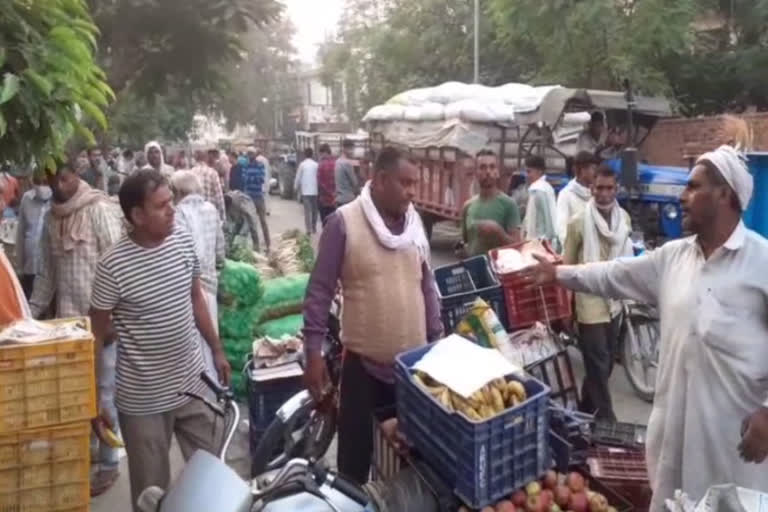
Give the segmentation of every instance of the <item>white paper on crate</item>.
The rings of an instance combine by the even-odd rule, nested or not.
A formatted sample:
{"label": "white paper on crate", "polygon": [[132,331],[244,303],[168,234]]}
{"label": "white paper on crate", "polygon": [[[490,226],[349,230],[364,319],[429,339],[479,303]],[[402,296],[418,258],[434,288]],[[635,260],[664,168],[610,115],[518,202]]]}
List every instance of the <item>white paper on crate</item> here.
{"label": "white paper on crate", "polygon": [[521,368],[509,362],[498,350],[481,347],[458,335],[453,334],[436,343],[421,359],[414,364],[413,369],[421,371],[460,395],[466,398],[492,380],[498,378],[502,378],[510,374],[523,372]]}

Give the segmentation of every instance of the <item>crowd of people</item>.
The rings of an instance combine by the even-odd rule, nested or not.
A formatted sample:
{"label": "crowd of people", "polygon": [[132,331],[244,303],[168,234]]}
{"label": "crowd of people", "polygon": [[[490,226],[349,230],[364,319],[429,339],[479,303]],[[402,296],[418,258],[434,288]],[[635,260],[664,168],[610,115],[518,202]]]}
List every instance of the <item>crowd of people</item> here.
{"label": "crowd of people", "polygon": [[[546,160],[532,154],[525,162],[525,199],[506,194],[499,186],[501,162],[491,150],[479,151],[474,160],[477,194],[462,207],[460,257],[468,257],[523,240],[544,240],[566,263],[557,267],[544,258],[524,273],[531,287],[556,282],[575,291],[575,317],[586,371],[579,408],[603,419],[616,420],[609,384],[618,338],[618,298],[658,305],[661,322],[661,349],[655,400],[648,431],[648,464],[656,511],[678,488],[700,497],[712,483],[730,482],[768,492],[767,473],[749,466],[768,457],[768,392],[764,367],[768,281],[755,271],[768,261],[768,242],[746,228],[740,218],[752,195],[752,179],[740,155],[728,145],[700,157],[681,198],[685,229],[693,236],[669,243],[650,253],[634,257],[630,215],[618,205],[616,172],[600,162],[600,146],[579,150],[572,162],[573,178],[557,196],[547,180]],[[0,325],[25,315],[37,318],[90,315],[95,339],[100,417],[120,432],[126,444],[132,500],[148,486],[166,487],[171,479],[168,453],[174,433],[186,458],[199,447],[210,451],[216,440],[212,412],[199,402],[179,396],[182,391],[203,392],[202,370],[226,384],[231,372],[218,336],[216,302],[217,272],[235,235],[245,233],[257,250],[270,247],[268,216],[269,163],[257,147],[229,156],[213,150],[174,157],[174,165],[166,164],[162,146],[150,141],[140,159],[124,151],[118,164],[107,163],[96,148],[59,167],[53,176],[34,174],[27,192],[5,175],[0,176],[0,210],[15,205],[18,222],[15,269],[0,251]],[[329,398],[331,389],[322,350],[332,303],[339,292],[343,297],[342,340],[344,345],[338,419],[338,471],[361,483],[367,481],[371,460],[373,411],[395,403],[393,364],[397,353],[443,336],[438,295],[430,264],[430,245],[413,202],[420,181],[418,165],[397,148],[385,147],[376,156],[369,181],[364,182],[355,166],[352,142],[343,142],[341,155],[334,157],[327,145],[305,150],[293,183],[303,205],[307,234],[321,233],[303,308],[307,387],[318,403]],[[93,495],[105,492],[118,476],[117,451],[93,439]]]}
{"label": "crowd of people", "polygon": [[[197,448],[211,449],[213,420],[207,408],[178,394],[184,391],[203,391],[200,373],[203,369],[226,384],[230,370],[218,337],[217,271],[223,264],[227,247],[238,233],[251,238],[254,249],[269,248],[270,236],[266,221],[269,163],[258,148],[250,147],[242,154],[224,154],[215,149],[194,152],[192,162],[181,153],[168,165],[161,145],[150,141],[139,159],[128,150],[105,159],[101,150],[91,147],[57,168],[54,174],[33,173],[28,191],[11,174],[0,175],[0,211],[17,219],[14,262],[0,250],[3,305],[0,309],[0,326],[26,315],[36,319],[90,316],[96,343],[99,416],[125,439],[133,504],[142,489],[152,485],[167,486],[170,476],[168,453],[171,435],[175,433],[186,458]],[[103,494],[118,479],[119,451],[93,436],[91,443],[93,466],[91,495]]]}

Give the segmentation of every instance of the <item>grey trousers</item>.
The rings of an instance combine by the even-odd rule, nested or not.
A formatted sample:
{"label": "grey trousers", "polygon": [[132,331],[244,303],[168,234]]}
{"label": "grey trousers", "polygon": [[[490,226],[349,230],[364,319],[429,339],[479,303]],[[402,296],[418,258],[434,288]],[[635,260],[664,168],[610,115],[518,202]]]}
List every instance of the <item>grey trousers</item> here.
{"label": "grey trousers", "polygon": [[214,413],[199,400],[191,399],[189,402],[173,410],[161,413],[146,415],[130,415],[119,412],[119,420],[128,460],[131,500],[134,512],[141,512],[137,507],[137,500],[142,491],[148,487],[156,486],[166,490],[171,480],[169,451],[171,447],[171,437],[175,435],[185,461],[189,459],[197,449],[201,449],[213,453],[218,448],[221,432],[216,423]]}
{"label": "grey trousers", "polygon": [[318,200],[318,195],[302,195],[302,202],[304,206],[304,213],[306,234],[315,234],[319,215]]}
{"label": "grey trousers", "polygon": [[584,412],[594,414],[598,418],[612,421],[616,421],[609,386],[609,379],[611,375],[617,351],[620,320],[622,316],[618,315],[609,322],[597,324],[587,324],[579,323],[579,346],[584,360],[585,376],[582,387],[582,400],[579,408]]}

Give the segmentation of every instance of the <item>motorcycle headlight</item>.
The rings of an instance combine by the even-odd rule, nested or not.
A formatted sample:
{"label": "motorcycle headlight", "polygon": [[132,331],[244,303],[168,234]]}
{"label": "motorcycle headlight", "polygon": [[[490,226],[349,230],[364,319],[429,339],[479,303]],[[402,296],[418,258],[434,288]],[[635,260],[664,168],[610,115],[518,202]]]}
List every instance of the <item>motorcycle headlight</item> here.
{"label": "motorcycle headlight", "polygon": [[668,204],[663,207],[663,214],[667,219],[672,220],[676,219],[679,214],[678,210],[676,206],[672,204]]}

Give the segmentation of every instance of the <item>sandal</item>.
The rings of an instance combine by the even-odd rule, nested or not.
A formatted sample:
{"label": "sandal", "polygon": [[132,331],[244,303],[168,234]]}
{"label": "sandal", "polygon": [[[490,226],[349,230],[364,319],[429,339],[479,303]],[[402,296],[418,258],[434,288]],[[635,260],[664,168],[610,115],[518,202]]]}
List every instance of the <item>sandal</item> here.
{"label": "sandal", "polygon": [[95,497],[101,495],[111,488],[111,487],[118,479],[120,474],[118,469],[111,470],[99,470],[91,477],[90,488],[90,496]]}

